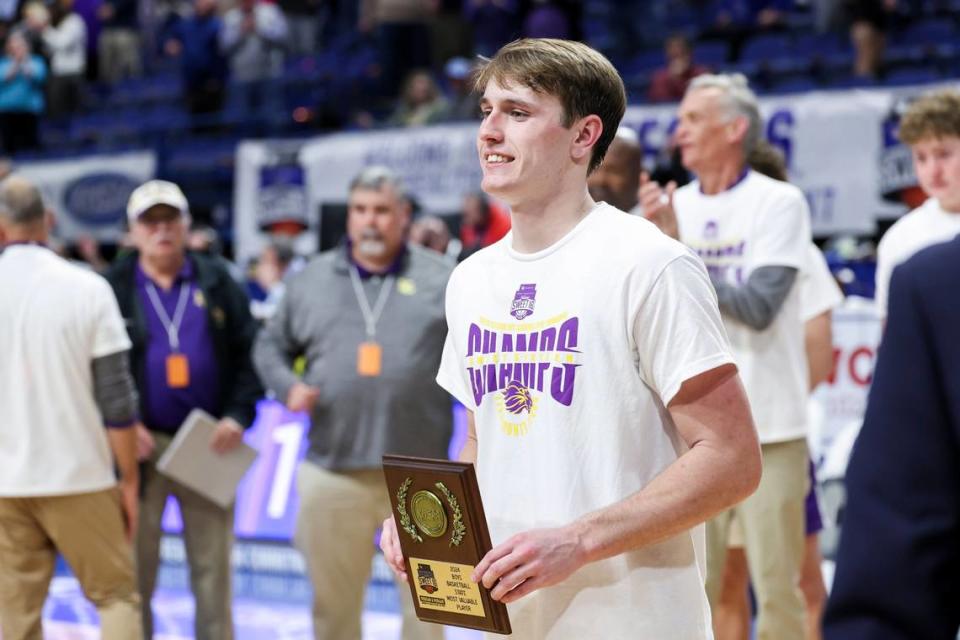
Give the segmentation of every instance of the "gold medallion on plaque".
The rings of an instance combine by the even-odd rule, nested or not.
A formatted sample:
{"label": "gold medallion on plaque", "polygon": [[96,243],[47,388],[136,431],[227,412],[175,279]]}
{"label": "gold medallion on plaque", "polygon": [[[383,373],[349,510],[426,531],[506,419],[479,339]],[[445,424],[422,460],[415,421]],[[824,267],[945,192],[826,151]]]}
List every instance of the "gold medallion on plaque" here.
{"label": "gold medallion on plaque", "polygon": [[435,494],[427,490],[420,490],[412,496],[410,503],[413,521],[424,534],[431,537],[440,537],[447,531],[447,517],[442,502]]}

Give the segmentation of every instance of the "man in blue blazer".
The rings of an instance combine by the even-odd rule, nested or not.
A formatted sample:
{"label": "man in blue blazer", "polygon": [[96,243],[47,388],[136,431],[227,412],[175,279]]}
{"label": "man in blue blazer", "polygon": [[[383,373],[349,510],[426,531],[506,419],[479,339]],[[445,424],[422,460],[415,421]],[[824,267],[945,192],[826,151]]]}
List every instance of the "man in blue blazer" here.
{"label": "man in blue blazer", "polygon": [[836,574],[823,628],[826,640],[956,639],[960,622],[960,454],[960,295],[956,294],[960,278],[960,238],[925,249],[896,269],[892,277],[888,321],[880,350],[862,430],[855,445],[846,476],[848,494]]}

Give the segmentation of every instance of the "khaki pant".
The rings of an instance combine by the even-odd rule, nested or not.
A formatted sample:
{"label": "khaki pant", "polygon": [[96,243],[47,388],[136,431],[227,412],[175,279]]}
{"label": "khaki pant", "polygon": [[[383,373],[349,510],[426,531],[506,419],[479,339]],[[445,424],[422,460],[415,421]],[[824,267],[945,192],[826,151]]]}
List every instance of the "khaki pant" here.
{"label": "khaki pant", "polygon": [[194,626],[197,640],[230,640],[234,637],[231,609],[231,556],[234,515],[232,508],[225,510],[193,491],[157,472],[154,464],[170,444],[171,436],[152,431],[156,445],[150,461],[142,467],[141,475],[142,491],[139,526],[136,548],[137,572],[140,592],[145,602],[143,609],[143,631],[146,638],[153,637],[153,620],[150,602],[155,589],[159,563],[159,549],[162,535],[161,519],[169,495],[173,495],[178,501],[183,522],[183,537],[189,568],[191,588],[196,603]]}
{"label": "khaki pant", "polygon": [[91,493],[31,498],[0,498],[0,624],[3,640],[38,640],[42,639],[41,614],[54,571],[57,551],[63,555],[73,571],[85,595],[96,607],[100,615],[101,637],[105,640],[133,640],[141,637],[140,620],[140,599],[136,589],[131,549],[126,537],[118,491],[112,488]]}
{"label": "khaki pant", "polygon": [[[377,529],[392,511],[382,471],[378,469],[339,473],[328,471],[311,462],[302,462],[297,471],[297,487],[300,501],[294,543],[304,556],[314,593],[312,610],[314,637],[318,640],[355,640],[362,637],[361,622],[364,594],[375,550],[374,536]],[[443,626],[417,621],[408,584],[397,581],[397,586],[403,614],[402,639],[407,640],[442,640]]]}
{"label": "khaki pant", "polygon": [[762,445],[763,473],[758,490],[741,504],[719,515],[707,523],[707,592],[712,606],[719,599],[731,521],[736,517],[741,526],[750,576],[758,605],[757,640],[804,640],[805,605],[798,584],[804,552],[805,524],[804,502],[809,484],[807,445],[804,439]]}

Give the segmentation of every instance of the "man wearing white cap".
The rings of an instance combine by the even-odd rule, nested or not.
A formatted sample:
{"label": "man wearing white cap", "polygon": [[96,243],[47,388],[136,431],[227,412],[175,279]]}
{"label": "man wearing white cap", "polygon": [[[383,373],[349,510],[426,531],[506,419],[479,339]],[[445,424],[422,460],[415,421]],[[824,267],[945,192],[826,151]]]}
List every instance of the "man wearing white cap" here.
{"label": "man wearing white cap", "polygon": [[127,211],[135,251],[117,261],[106,274],[117,297],[132,341],[131,362],[139,393],[142,426],[138,428],[138,455],[143,463],[141,508],[136,552],[139,586],[144,602],[144,637],[153,637],[153,621],[149,603],[157,578],[162,514],[169,494],[177,498],[182,516],[192,590],[196,600],[195,635],[196,639],[225,640],[232,638],[230,553],[232,544],[233,510],[223,508],[156,471],[155,464],[188,414],[197,407],[220,419],[209,446],[221,454],[239,445],[244,429],[253,421],[256,402],[263,394],[248,354],[256,331],[246,295],[230,276],[224,261],[187,251],[184,244],[190,221],[187,200],[177,185],[156,179],[140,186],[130,196]]}

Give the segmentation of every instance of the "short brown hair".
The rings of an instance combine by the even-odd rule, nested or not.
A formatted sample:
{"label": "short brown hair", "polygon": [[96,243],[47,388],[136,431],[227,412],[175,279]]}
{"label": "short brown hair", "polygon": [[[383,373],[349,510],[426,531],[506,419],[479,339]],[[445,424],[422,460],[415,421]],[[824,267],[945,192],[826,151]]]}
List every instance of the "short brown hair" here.
{"label": "short brown hair", "polygon": [[902,118],[899,127],[899,137],[902,142],[908,145],[913,145],[923,140],[950,137],[960,137],[960,93],[953,90],[940,90],[923,95],[911,104]]}
{"label": "short brown hair", "polygon": [[537,92],[553,96],[560,101],[564,111],[563,127],[570,127],[576,120],[592,114],[599,116],[603,125],[602,133],[594,147],[588,170],[589,174],[598,167],[615,135],[626,108],[626,94],[623,82],[615,68],[602,54],[579,42],[555,39],[521,39],[508,44],[501,48],[494,57],[479,69],[475,81],[475,91],[482,95],[491,79],[503,86],[516,82]]}
{"label": "short brown hair", "polygon": [[785,157],[782,151],[765,140],[761,140],[751,151],[747,158],[747,162],[751,169],[766,176],[782,182],[787,182],[788,180]]}

